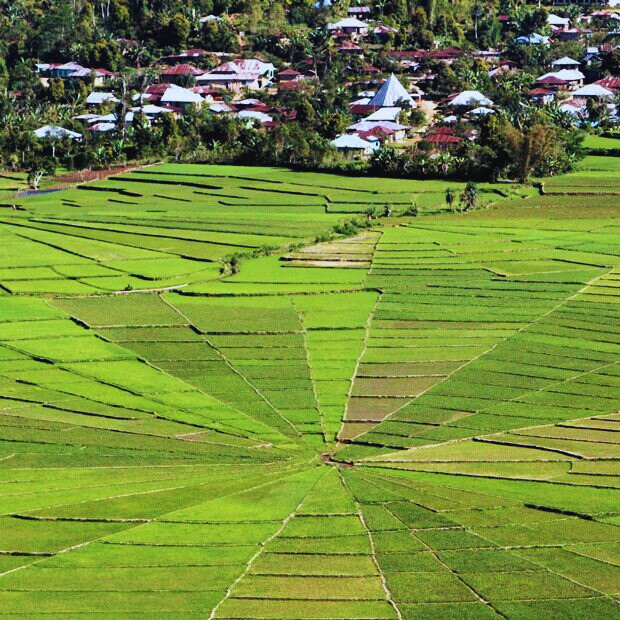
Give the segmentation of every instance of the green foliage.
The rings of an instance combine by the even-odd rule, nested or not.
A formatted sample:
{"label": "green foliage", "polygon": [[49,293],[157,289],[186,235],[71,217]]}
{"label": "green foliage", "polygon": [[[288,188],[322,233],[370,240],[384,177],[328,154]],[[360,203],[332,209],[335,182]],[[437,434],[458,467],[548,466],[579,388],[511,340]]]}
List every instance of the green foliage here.
{"label": "green foliage", "polygon": [[471,210],[475,208],[479,192],[477,185],[473,182],[469,181],[460,196],[461,209],[465,211]]}

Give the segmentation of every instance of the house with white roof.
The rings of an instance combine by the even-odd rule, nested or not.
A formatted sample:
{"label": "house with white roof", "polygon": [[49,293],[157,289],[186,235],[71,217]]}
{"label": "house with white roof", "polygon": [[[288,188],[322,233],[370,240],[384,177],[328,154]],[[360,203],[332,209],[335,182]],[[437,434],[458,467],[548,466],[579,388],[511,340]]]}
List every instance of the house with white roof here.
{"label": "house with white roof", "polygon": [[274,78],[275,74],[275,67],[272,63],[268,63],[255,59],[237,59],[221,64],[210,72],[197,77],[196,82],[201,85],[205,84],[224,87],[233,90],[238,90],[245,88],[252,90],[262,89],[270,84]]}
{"label": "house with white roof", "polygon": [[372,122],[383,121],[387,121],[396,122],[400,117],[401,111],[402,113],[402,108],[398,107],[385,107],[379,109],[367,116],[362,120]]}
{"label": "house with white roof", "polygon": [[[88,121],[91,125],[92,129],[92,123],[101,124],[105,124],[112,123],[115,127],[118,122],[118,116],[115,112],[104,115],[100,115],[93,118]],[[125,126],[129,126],[133,122],[134,116],[134,112],[130,110],[126,112],[125,116],[124,121]]]}
{"label": "house with white roof", "polygon": [[230,106],[223,102],[215,102],[209,106],[209,110],[214,113],[219,114],[224,113],[232,113],[233,110]]}
{"label": "house with white roof", "polygon": [[245,119],[249,125],[253,125],[253,121],[258,121],[262,124],[268,123],[273,121],[273,117],[265,113],[259,111],[253,110],[243,110],[237,113],[237,117],[240,119]]}
{"label": "house with white roof", "polygon": [[64,78],[70,77],[73,73],[86,69],[83,66],[75,62],[71,61],[69,62],[60,64],[50,63],[48,67],[47,73],[49,74],[49,77]]}
{"label": "house with white roof", "polygon": [[118,103],[119,100],[116,97],[113,92],[108,92],[92,91],[88,96],[84,102],[88,105],[95,106],[99,106],[108,103]]}
{"label": "house with white roof", "polygon": [[141,114],[145,117],[144,121],[146,126],[150,126],[153,121],[160,120],[164,114],[174,114],[173,110],[170,108],[160,106],[153,104],[147,104],[141,106],[131,107],[125,118],[126,125],[132,123],[137,115]]}
{"label": "house with white roof", "polygon": [[584,75],[581,71],[574,69],[562,69],[559,71],[547,73],[539,77],[536,81],[537,84],[542,84],[553,88],[554,86],[569,89],[574,89],[583,85]]}
{"label": "house with white roof", "polygon": [[89,126],[88,130],[94,134],[101,134],[106,133],[112,131],[116,129],[116,124],[112,122],[98,122]]}
{"label": "house with white roof", "polygon": [[37,129],[33,133],[38,139],[55,140],[61,140],[66,138],[77,141],[81,141],[82,137],[80,133],[55,125],[46,125]]}
{"label": "house with white roof", "polygon": [[174,85],[170,85],[161,96],[160,102],[163,104],[167,104],[181,108],[184,108],[191,105],[201,106],[204,101],[203,97],[199,94],[189,89]]}
{"label": "house with white roof", "polygon": [[265,80],[272,81],[275,75],[275,67],[272,63],[266,62],[254,58],[252,59],[237,59],[221,64],[213,70],[213,73],[240,73],[247,72],[256,73]]}
{"label": "house with white roof", "polygon": [[523,35],[516,38],[515,42],[519,44],[530,45],[548,45],[549,41],[549,37],[538,33],[533,33],[529,35]]}
{"label": "house with white roof", "polygon": [[482,117],[486,116],[490,114],[494,114],[496,112],[492,109],[484,106],[480,106],[476,108],[475,108],[469,112],[470,115],[474,115],[476,117]]}
{"label": "house with white roof", "polygon": [[366,105],[378,108],[389,108],[400,107],[415,108],[416,104],[415,100],[399,81],[393,73],[390,77],[386,80],[374,96],[370,99]]}
{"label": "house with white roof", "polygon": [[354,17],[346,17],[334,23],[330,23],[327,25],[327,29],[332,32],[340,32],[350,34],[366,35],[368,32],[368,24]]}
{"label": "house with white roof", "polygon": [[558,70],[567,69],[579,69],[580,65],[580,62],[569,57],[565,56],[552,62],[551,64],[553,68]]}
{"label": "house with white roof", "polygon": [[464,90],[452,99],[449,103],[452,107],[489,106],[493,105],[493,101],[488,98],[478,91],[472,90]]}
{"label": "house with white roof", "polygon": [[200,85],[205,85],[224,88],[229,90],[238,91],[243,89],[254,90],[261,90],[261,80],[259,74],[251,72],[227,73],[220,73],[210,72],[197,77],[195,82]]}
{"label": "house with white roof", "polygon": [[550,13],[547,18],[547,24],[551,27],[555,29],[559,29],[564,30],[570,27],[570,19],[561,17],[557,15]]}
{"label": "house with white roof", "polygon": [[352,134],[342,134],[332,141],[330,143],[332,146],[342,153],[364,158],[368,157],[373,152],[380,146],[379,139],[372,139],[366,140],[360,137],[356,132]]}
{"label": "house with white roof", "polygon": [[140,113],[144,114],[148,117],[155,117],[159,116],[163,114],[167,114],[172,112],[172,110],[168,108],[159,106],[152,104],[149,104],[141,106],[133,107],[130,110],[134,113]]}
{"label": "house with white roof", "polygon": [[581,97],[601,99],[612,99],[614,96],[614,92],[598,84],[593,83],[580,87],[572,93],[573,97]]}
{"label": "house with white roof", "polygon": [[99,115],[94,113],[84,113],[86,114],[77,115],[72,118],[76,120],[83,122],[88,123],[96,122],[94,121],[99,118]]}
{"label": "house with white roof", "polygon": [[210,15],[203,16],[199,18],[199,23],[203,24],[206,23],[214,21],[217,22],[221,21],[224,19],[222,17],[214,15],[215,14],[208,14]]}
{"label": "house with white roof", "polygon": [[582,120],[586,118],[587,114],[586,106],[574,100],[568,100],[559,106],[560,110],[571,115],[576,119],[580,119]]}
{"label": "house with white roof", "polygon": [[93,79],[94,86],[99,86],[103,84],[105,80],[113,77],[113,73],[105,69],[99,68],[92,69],[83,66],[76,62],[71,61],[64,63],[36,63],[35,66],[36,73],[42,77],[47,78],[78,79]]}

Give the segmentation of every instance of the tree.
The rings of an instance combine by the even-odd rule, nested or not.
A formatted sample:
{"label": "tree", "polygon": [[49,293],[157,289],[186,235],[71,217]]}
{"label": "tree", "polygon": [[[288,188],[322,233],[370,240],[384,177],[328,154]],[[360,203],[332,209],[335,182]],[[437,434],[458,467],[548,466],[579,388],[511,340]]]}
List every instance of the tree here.
{"label": "tree", "polygon": [[462,83],[460,79],[452,68],[444,63],[440,63],[437,67],[432,85],[433,94],[440,96],[447,96],[459,88]]}
{"label": "tree", "polygon": [[168,44],[176,49],[181,48],[186,46],[188,37],[191,29],[191,24],[188,18],[182,13],[179,12],[173,15],[168,24]]}
{"label": "tree", "polygon": [[553,129],[540,123],[536,123],[524,132],[511,132],[509,142],[511,149],[518,179],[522,183],[527,182],[533,171],[539,168],[544,167],[548,160],[553,159],[557,153],[557,145]]}
{"label": "tree", "polygon": [[467,211],[471,210],[475,208],[479,192],[477,185],[473,181],[469,181],[460,196],[461,207],[463,211]]}
{"label": "tree", "polygon": [[586,103],[586,108],[589,122],[594,126],[603,127],[609,123],[610,117],[610,112],[606,102],[598,101],[589,97]]}
{"label": "tree", "polygon": [[385,0],[381,11],[383,15],[393,17],[399,23],[406,21],[408,17],[408,5],[406,0]]}
{"label": "tree", "polygon": [[534,33],[542,33],[548,30],[547,20],[548,18],[548,11],[544,8],[536,8],[532,10],[525,9],[518,13],[515,19],[515,23],[518,33],[522,35],[528,35]]}
{"label": "tree", "polygon": [[44,175],[49,174],[54,174],[54,166],[53,161],[41,155],[33,152],[31,160],[27,169],[27,182],[29,187],[35,191],[39,190],[40,183]]}
{"label": "tree", "polygon": [[446,190],[445,195],[445,200],[447,205],[449,209],[452,209],[455,197],[453,189],[449,186]]}
{"label": "tree", "polygon": [[69,59],[71,43],[80,39],[75,36],[74,28],[75,24],[75,14],[72,6],[68,1],[52,3],[42,16],[37,32],[35,43],[35,53],[45,58],[54,56],[57,60],[60,56]]}
{"label": "tree", "polygon": [[203,47],[213,51],[232,52],[237,50],[238,46],[237,36],[227,21],[223,20],[212,20],[208,21],[203,25],[200,42]]}
{"label": "tree", "polygon": [[58,102],[63,100],[65,96],[65,83],[63,79],[55,78],[49,80],[49,96],[52,101]]}
{"label": "tree", "polygon": [[312,127],[316,121],[317,115],[310,100],[306,95],[301,95],[295,107],[297,121],[306,127]]}
{"label": "tree", "polygon": [[428,49],[432,47],[434,42],[434,35],[430,27],[427,14],[422,7],[418,7],[415,11],[412,20],[413,28],[412,26],[410,37],[410,43],[419,47],[422,48]]}

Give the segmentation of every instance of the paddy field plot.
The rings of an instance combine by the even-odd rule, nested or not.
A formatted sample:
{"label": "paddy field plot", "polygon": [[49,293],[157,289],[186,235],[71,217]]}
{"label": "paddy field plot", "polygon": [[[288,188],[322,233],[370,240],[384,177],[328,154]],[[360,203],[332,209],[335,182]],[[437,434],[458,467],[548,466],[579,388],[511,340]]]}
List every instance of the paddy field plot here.
{"label": "paddy field plot", "polygon": [[[574,173],[545,181],[545,194],[506,184],[482,187],[486,208],[468,214],[448,213],[442,202],[447,183],[345,177],[280,169],[165,164],[68,190],[18,198],[19,209],[0,208],[0,614],[10,617],[106,617],[295,619],[608,618],[618,617],[620,526],[618,311],[620,285],[615,158],[589,156]],[[347,238],[332,235],[335,225],[389,203],[397,214]],[[413,199],[421,207],[419,217],[400,216]],[[244,257],[231,269],[232,255]]]}

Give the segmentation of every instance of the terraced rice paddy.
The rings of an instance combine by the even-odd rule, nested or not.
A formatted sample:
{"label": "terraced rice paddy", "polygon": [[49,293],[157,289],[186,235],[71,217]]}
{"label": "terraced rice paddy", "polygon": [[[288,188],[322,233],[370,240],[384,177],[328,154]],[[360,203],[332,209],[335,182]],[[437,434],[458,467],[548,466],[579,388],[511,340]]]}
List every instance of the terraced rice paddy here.
{"label": "terraced rice paddy", "polygon": [[[513,188],[495,207],[465,215],[443,213],[444,183],[350,178],[278,170],[165,165],[76,189],[19,199],[19,210],[0,210],[0,615],[30,617],[251,618],[256,619],[609,618],[618,616],[619,569],[618,322],[619,283],[617,201],[613,179],[618,160],[591,157],[582,171],[546,181],[544,197]],[[363,213],[372,204],[409,205],[413,196],[428,198],[425,216],[388,220],[353,237],[313,243],[351,212]],[[232,272],[221,265],[233,254],[260,250]]]}

